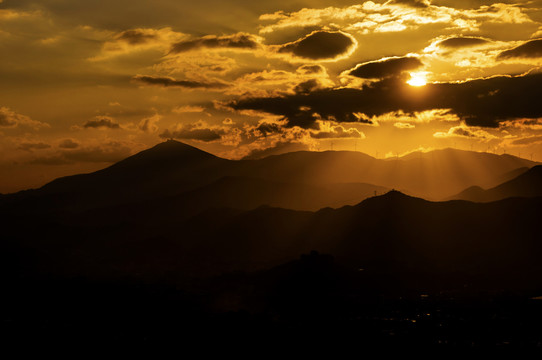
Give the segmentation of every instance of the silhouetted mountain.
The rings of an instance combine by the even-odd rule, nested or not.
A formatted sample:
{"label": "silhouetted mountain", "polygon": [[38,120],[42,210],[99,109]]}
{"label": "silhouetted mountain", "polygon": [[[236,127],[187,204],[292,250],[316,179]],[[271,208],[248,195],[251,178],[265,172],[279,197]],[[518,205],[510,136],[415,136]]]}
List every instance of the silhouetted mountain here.
{"label": "silhouetted mountain", "polygon": [[[249,271],[268,268],[293,259],[312,250],[332,255],[341,262],[356,268],[362,268],[375,279],[381,279],[389,289],[463,289],[465,285],[478,289],[541,289],[542,251],[538,222],[542,207],[542,198],[523,199],[517,198],[483,204],[460,201],[430,202],[393,191],[381,196],[370,198],[357,205],[334,209],[326,208],[314,213],[264,207],[245,212],[225,209],[210,209],[190,217],[183,216],[183,209],[167,208],[139,208],[140,216],[122,215],[122,211],[112,212],[98,210],[53,220],[41,217],[8,217],[4,247],[11,243],[10,260],[20,258],[24,268],[29,263],[43,271],[113,277],[138,276],[145,278],[173,277],[179,279],[202,276],[209,276],[231,271]],[[18,251],[26,255],[17,258]]]}
{"label": "silhouetted mountain", "polygon": [[515,178],[493,188],[486,190],[479,187],[471,187],[452,197],[452,199],[465,200],[477,202],[488,202],[495,201],[511,197],[533,197],[542,196],[542,166],[535,166]]}
{"label": "silhouetted mountain", "polygon": [[26,191],[1,197],[4,211],[15,212],[58,212],[71,213],[92,209],[176,196],[187,199],[187,204],[174,204],[185,208],[195,203],[188,200],[198,196],[202,197],[201,205],[234,207],[245,209],[267,204],[298,209],[314,209],[325,206],[338,207],[358,202],[377,192],[392,188],[399,189],[406,193],[431,199],[437,199],[448,196],[474,184],[486,186],[522,167],[530,167],[536,163],[506,155],[498,155],[447,149],[424,153],[411,154],[403,158],[382,160],[357,152],[296,152],[255,160],[232,161],[220,158],[180,142],[170,140],[143,151],[105,169],[92,173],[65,177],[55,180],[39,189]]}

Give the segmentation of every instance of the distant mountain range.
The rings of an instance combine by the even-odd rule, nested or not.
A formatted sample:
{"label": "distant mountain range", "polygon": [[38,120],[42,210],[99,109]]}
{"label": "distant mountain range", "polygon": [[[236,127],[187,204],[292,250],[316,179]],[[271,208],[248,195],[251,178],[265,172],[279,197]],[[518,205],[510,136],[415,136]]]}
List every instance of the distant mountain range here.
{"label": "distant mountain range", "polygon": [[355,204],[366,198],[395,189],[411,195],[434,200],[447,198],[470,186],[492,187],[510,179],[538,163],[508,155],[499,155],[447,149],[423,153],[415,153],[396,159],[376,159],[363,153],[342,151],[310,152],[296,152],[254,160],[231,160],[223,159],[180,142],[170,140],[139,153],[97,172],[59,178],[38,189],[25,191],[1,197],[0,208],[8,206],[11,211],[29,212],[72,212],[137,203],[148,203],[189,208],[198,211],[211,207],[221,206],[242,209],[251,209],[263,205],[313,211],[325,207],[338,207]]}

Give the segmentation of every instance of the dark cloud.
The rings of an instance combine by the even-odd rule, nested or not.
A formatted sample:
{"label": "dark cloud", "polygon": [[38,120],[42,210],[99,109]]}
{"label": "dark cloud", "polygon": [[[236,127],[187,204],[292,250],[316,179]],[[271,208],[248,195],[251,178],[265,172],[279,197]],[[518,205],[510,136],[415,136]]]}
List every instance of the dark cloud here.
{"label": "dark cloud", "polygon": [[89,120],[84,123],[83,126],[85,128],[103,128],[116,129],[120,129],[120,125],[113,119],[111,117],[105,116],[98,116],[93,119],[94,120]]}
{"label": "dark cloud", "polygon": [[228,106],[235,110],[255,110],[281,116],[288,121],[287,126],[299,126],[305,128],[314,128],[316,119],[330,119],[340,122],[358,122],[360,117],[355,115],[362,113],[369,117],[400,110],[409,113],[434,109],[449,109],[465,121],[467,125],[487,127],[497,127],[500,121],[522,118],[542,118],[542,109],[539,105],[539,90],[542,85],[542,74],[513,77],[502,76],[459,83],[437,83],[419,87],[413,87],[406,84],[407,77],[388,78],[359,89],[347,88],[332,88],[317,90],[307,94],[297,94],[263,98],[247,98],[229,102]]}
{"label": "dark cloud", "polygon": [[321,65],[317,64],[313,65],[305,65],[301,66],[296,70],[299,72],[306,75],[313,74],[325,73],[326,72],[325,68]]}
{"label": "dark cloud", "polygon": [[217,88],[217,89],[224,88],[228,86],[227,84],[220,82],[206,82],[187,80],[177,80],[173,78],[169,77],[158,77],[143,75],[137,75],[133,77],[133,81],[134,80],[145,84],[152,85],[168,87],[182,87],[191,89],[202,88],[208,89]]}
{"label": "dark cloud", "polygon": [[221,48],[244,49],[257,49],[260,45],[257,37],[253,35],[245,33],[239,33],[234,35],[224,36],[214,36],[214,35],[202,37],[197,39],[183,41],[173,44],[170,51],[172,53],[179,53],[204,48]]}
{"label": "dark cloud", "polygon": [[132,45],[136,45],[146,43],[157,38],[155,34],[148,33],[141,30],[128,30],[120,33],[116,38],[118,40],[124,41]]}
{"label": "dark cloud", "polygon": [[58,144],[59,148],[68,149],[74,149],[78,147],[79,147],[79,143],[71,139],[66,139],[62,141]]}
{"label": "dark cloud", "polygon": [[303,82],[299,84],[294,87],[294,92],[302,94],[305,93],[309,93],[317,89],[322,87],[320,83],[317,79],[310,79],[308,80]]}
{"label": "dark cloud", "polygon": [[33,150],[37,150],[50,148],[52,147],[48,144],[41,142],[23,142],[25,143],[21,143],[18,147],[20,150],[32,152]]}
{"label": "dark cloud", "polygon": [[391,58],[359,64],[347,74],[358,77],[369,79],[380,79],[392,76],[396,76],[404,72],[414,70],[424,65],[418,58],[412,57],[401,57],[397,58]]}
{"label": "dark cloud", "polygon": [[194,124],[188,124],[180,126],[176,129],[172,130],[167,129],[158,136],[165,139],[175,139],[196,140],[206,142],[210,142],[220,140],[225,133],[224,129],[219,128],[215,127],[211,127],[201,123]]}
{"label": "dark cloud", "polygon": [[391,0],[386,3],[387,4],[400,4],[418,8],[425,8],[429,7],[430,3],[430,1],[426,0]]}
{"label": "dark cloud", "polygon": [[439,42],[439,46],[452,49],[476,46],[485,44],[489,42],[488,40],[482,38],[470,37],[453,37]]}
{"label": "dark cloud", "polygon": [[355,40],[349,35],[341,32],[331,31],[315,31],[303,38],[293,42],[280,46],[278,51],[281,53],[291,53],[296,56],[313,60],[332,59],[344,54],[351,50],[356,44]]}
{"label": "dark cloud", "polygon": [[255,129],[257,131],[263,136],[266,136],[270,134],[280,133],[282,132],[282,128],[283,127],[278,124],[274,123],[261,122]]}
{"label": "dark cloud", "polygon": [[504,59],[515,58],[535,58],[542,57],[542,39],[535,39],[537,40],[532,40],[525,43],[515,48],[501,52],[497,57],[500,60]]}

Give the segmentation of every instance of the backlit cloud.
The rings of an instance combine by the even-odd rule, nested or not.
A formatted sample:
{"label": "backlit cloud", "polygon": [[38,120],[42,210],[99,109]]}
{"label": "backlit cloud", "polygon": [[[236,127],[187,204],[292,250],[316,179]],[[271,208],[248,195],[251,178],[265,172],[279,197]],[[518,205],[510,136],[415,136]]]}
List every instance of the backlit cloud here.
{"label": "backlit cloud", "polygon": [[315,130],[310,132],[310,137],[317,139],[350,138],[363,139],[365,138],[365,134],[357,129],[355,128],[346,128],[341,125],[336,124],[329,122],[319,121],[319,130]]}
{"label": "backlit cloud", "polygon": [[120,126],[118,122],[117,122],[112,118],[108,116],[96,116],[94,119],[86,121],[83,125],[83,128],[97,128],[120,129]]}
{"label": "backlit cloud", "polygon": [[199,121],[192,124],[176,124],[171,130],[167,129],[158,135],[164,139],[195,140],[205,142],[211,142],[220,140],[227,130],[220,126],[212,126],[203,121]]}
{"label": "backlit cloud", "polygon": [[542,39],[532,40],[527,42],[512,49],[501,52],[498,56],[498,59],[523,58],[542,58]]}
{"label": "backlit cloud", "polygon": [[448,109],[471,126],[497,127],[500,121],[510,120],[518,118],[542,118],[542,110],[538,105],[538,90],[542,83],[542,74],[531,75],[514,77],[506,76],[481,79],[459,83],[440,83],[430,84],[416,89],[406,84],[405,79],[391,78],[367,85],[360,89],[346,88],[331,88],[313,91],[307,94],[300,94],[261,98],[248,98],[235,100],[225,104],[234,110],[250,109],[284,117],[291,126],[311,127],[318,119],[330,119],[340,122],[352,122],[359,121],[361,113],[368,118],[399,110],[408,113],[419,112],[436,109]]}
{"label": "backlit cloud", "polygon": [[34,120],[29,117],[25,115],[19,114],[7,107],[0,107],[0,128],[13,128],[17,127],[30,128],[34,130],[38,130],[42,128],[47,128],[51,126],[46,123]]}
{"label": "backlit cloud", "polygon": [[461,137],[487,141],[492,139],[496,139],[497,137],[484,130],[480,129],[471,128],[464,125],[453,127],[448,130],[448,132],[437,132],[432,136],[438,138]]}
{"label": "backlit cloud", "polygon": [[445,48],[453,49],[460,48],[477,46],[487,44],[488,40],[482,38],[474,37],[452,37],[445,40],[439,42],[438,45]]}
{"label": "backlit cloud", "polygon": [[136,75],[132,79],[143,84],[167,87],[179,87],[191,89],[203,88],[206,89],[219,89],[227,87],[228,85],[222,82],[216,81],[210,82],[190,80],[177,80],[173,78],[169,77],[164,77],[145,75]]}
{"label": "backlit cloud", "polygon": [[255,35],[244,33],[238,33],[233,35],[221,36],[210,35],[199,38],[181,41],[176,43],[171,46],[170,53],[176,54],[194,50],[198,50],[203,48],[210,49],[226,49],[249,50],[254,50],[260,46],[261,38]]}
{"label": "backlit cloud", "polygon": [[361,78],[377,79],[392,76],[396,76],[404,72],[417,69],[423,66],[423,64],[418,58],[412,57],[397,57],[393,58],[387,58],[375,61],[359,64],[353,69],[348,71],[346,74]]}
{"label": "backlit cloud", "polygon": [[342,32],[334,31],[315,31],[302,38],[290,43],[282,45],[278,48],[278,53],[290,53],[298,57],[313,60],[330,60],[349,55],[354,51],[357,44],[356,40],[350,35]]}

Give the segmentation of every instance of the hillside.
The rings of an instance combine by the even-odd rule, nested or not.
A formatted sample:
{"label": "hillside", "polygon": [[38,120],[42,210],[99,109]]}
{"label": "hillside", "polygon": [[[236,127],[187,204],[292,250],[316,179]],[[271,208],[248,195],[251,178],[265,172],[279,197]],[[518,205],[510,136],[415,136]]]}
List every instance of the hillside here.
{"label": "hillside", "polygon": [[465,200],[477,202],[488,202],[495,201],[511,197],[533,197],[542,196],[542,166],[535,166],[516,177],[497,186],[486,190],[480,187],[471,187],[452,197],[451,199]]}

